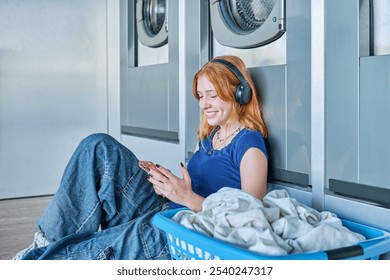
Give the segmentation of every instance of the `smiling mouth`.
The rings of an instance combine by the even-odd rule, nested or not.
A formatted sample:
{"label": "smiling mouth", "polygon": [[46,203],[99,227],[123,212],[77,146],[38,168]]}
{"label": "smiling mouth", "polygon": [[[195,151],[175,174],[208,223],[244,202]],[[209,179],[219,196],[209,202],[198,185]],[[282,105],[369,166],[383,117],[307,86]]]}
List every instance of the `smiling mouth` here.
{"label": "smiling mouth", "polygon": [[207,115],[205,116],[209,118],[215,116],[217,112],[218,111],[207,111],[209,112],[205,111],[204,110],[204,114]]}

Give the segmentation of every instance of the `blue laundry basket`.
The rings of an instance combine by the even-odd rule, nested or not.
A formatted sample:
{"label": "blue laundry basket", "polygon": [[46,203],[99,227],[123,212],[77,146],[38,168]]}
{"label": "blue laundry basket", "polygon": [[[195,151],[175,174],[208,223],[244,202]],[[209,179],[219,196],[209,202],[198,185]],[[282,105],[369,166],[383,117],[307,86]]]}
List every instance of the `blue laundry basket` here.
{"label": "blue laundry basket", "polygon": [[390,233],[382,230],[367,226],[354,222],[342,219],[343,225],[352,231],[361,234],[367,239],[352,246],[339,248],[332,250],[292,254],[281,256],[272,256],[262,255],[205,235],[190,229],[188,229],[171,219],[177,212],[183,210],[183,208],[164,211],[156,214],[153,219],[153,224],[160,229],[165,231],[171,255],[173,259],[188,260],[211,260],[215,259],[219,260],[304,260],[357,259],[378,259],[380,255],[385,253],[390,252]]}

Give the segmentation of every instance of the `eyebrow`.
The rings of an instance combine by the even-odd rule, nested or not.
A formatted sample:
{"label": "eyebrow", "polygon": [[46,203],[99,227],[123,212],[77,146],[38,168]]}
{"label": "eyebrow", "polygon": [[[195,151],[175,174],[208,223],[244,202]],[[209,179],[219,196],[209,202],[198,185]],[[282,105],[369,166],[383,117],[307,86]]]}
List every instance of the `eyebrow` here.
{"label": "eyebrow", "polygon": [[[216,90],[206,90],[204,93],[216,92]],[[198,91],[196,92],[202,94],[202,92],[200,91]]]}

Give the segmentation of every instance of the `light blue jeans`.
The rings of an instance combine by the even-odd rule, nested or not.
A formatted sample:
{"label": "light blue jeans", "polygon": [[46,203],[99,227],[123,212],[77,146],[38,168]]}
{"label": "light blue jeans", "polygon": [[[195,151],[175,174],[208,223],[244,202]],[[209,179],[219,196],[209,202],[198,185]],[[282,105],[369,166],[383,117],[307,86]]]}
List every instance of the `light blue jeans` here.
{"label": "light blue jeans", "polygon": [[39,227],[44,233],[50,244],[30,251],[22,258],[27,259],[170,259],[164,232],[150,224],[154,214],[165,209],[167,204],[166,200],[156,194],[152,186],[146,179],[147,173],[138,168],[138,160],[133,153],[110,136],[105,134],[93,134],[82,140],[75,151],[66,168],[59,188],[46,210],[39,221]]}

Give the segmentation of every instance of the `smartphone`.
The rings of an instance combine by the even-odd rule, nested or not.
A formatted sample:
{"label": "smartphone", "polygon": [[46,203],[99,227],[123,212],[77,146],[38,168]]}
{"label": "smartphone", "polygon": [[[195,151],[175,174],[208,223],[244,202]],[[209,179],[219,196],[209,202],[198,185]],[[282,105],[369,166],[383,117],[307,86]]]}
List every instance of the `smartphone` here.
{"label": "smartphone", "polygon": [[139,167],[148,173],[149,173],[150,170],[153,170],[163,175],[161,172],[156,166],[153,162],[149,161],[139,161]]}

